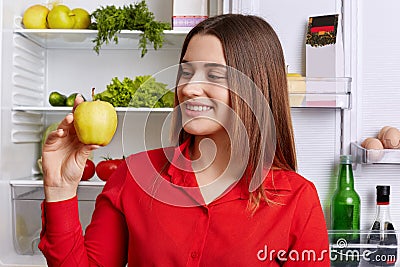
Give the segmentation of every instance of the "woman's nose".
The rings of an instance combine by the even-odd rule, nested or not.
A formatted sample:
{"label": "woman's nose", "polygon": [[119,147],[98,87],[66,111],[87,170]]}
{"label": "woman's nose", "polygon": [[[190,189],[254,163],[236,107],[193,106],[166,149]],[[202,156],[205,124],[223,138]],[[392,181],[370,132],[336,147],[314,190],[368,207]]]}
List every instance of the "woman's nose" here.
{"label": "woman's nose", "polygon": [[183,95],[190,97],[196,96],[200,96],[204,95],[204,82],[198,81],[192,79],[186,83],[181,84],[180,87]]}

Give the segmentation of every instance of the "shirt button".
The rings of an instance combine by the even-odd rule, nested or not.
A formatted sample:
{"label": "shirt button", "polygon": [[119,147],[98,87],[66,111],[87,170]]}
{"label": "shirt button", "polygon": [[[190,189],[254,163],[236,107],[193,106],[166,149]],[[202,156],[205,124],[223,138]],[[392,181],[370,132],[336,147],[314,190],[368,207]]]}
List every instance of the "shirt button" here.
{"label": "shirt button", "polygon": [[192,251],[194,252],[191,252],[191,257],[193,258],[197,258],[198,257],[198,253],[196,251]]}

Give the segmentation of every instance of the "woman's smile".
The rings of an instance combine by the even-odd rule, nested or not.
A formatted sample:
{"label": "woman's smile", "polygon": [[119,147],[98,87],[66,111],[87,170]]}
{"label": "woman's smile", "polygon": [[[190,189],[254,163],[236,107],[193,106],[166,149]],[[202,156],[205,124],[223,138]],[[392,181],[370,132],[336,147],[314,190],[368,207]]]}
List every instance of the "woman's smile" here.
{"label": "woman's smile", "polygon": [[197,102],[193,102],[191,103],[185,103],[185,111],[186,115],[192,117],[206,114],[207,113],[212,109],[214,109],[209,105]]}

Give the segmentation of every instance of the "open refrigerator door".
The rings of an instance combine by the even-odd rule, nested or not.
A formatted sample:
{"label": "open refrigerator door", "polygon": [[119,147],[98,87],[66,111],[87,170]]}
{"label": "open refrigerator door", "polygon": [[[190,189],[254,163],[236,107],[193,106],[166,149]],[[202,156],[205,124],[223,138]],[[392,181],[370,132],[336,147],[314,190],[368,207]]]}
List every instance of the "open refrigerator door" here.
{"label": "open refrigerator door", "polygon": [[[39,3],[32,1],[2,1],[0,5],[1,17],[1,89],[1,150],[0,207],[0,266],[46,266],[46,261],[37,246],[41,229],[41,204],[44,198],[40,166],[38,162],[41,155],[41,143],[45,129],[50,125],[59,121],[71,111],[71,107],[55,107],[50,105],[49,96],[52,91],[58,91],[68,95],[79,92],[89,100],[92,87],[96,88],[99,92],[106,90],[106,86],[117,76],[121,81],[125,77],[132,79],[154,74],[177,63],[181,45],[187,32],[167,31],[163,49],[155,50],[149,47],[145,57],[141,57],[141,51],[138,47],[141,31],[124,31],[119,34],[119,44],[104,45],[98,55],[93,49],[93,40],[96,36],[96,30],[79,30],[25,29],[21,24],[21,17],[26,8]],[[118,158],[146,149],[160,146],[160,138],[163,134],[158,126],[163,124],[171,109],[162,107],[149,115],[149,108],[128,109],[130,108],[116,108],[119,126],[112,142],[106,147],[98,149],[91,157],[96,164],[106,157]],[[78,190],[81,223],[84,230],[90,220],[96,198],[106,183],[96,176],[89,181],[82,181]],[[156,13],[157,19],[169,22],[172,12],[171,2],[147,1],[149,8]],[[91,12],[100,6],[111,5],[106,1],[87,2],[83,7],[80,2],[64,1],[64,5],[82,7]],[[112,5],[119,6],[132,4],[127,1],[114,1]],[[148,123],[147,133],[140,130]],[[129,136],[123,140],[123,133]]]}

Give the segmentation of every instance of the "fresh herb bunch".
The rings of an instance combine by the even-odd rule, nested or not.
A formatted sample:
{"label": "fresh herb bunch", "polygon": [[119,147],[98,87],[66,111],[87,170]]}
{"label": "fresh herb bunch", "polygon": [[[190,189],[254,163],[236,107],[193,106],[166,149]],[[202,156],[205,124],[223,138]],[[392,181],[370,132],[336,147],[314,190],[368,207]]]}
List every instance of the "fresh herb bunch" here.
{"label": "fresh herb bunch", "polygon": [[94,100],[102,100],[110,103],[115,107],[149,107],[153,108],[166,107],[173,107],[174,101],[174,93],[168,90],[166,84],[156,81],[155,78],[150,75],[146,75],[142,76],[136,76],[134,81],[126,76],[121,82],[117,77],[114,77],[109,85],[108,84],[106,90],[94,96]]}
{"label": "fresh herb bunch", "polygon": [[163,31],[171,29],[171,27],[169,23],[155,21],[155,17],[153,13],[149,11],[146,3],[144,0],[133,5],[132,4],[121,7],[117,7],[113,5],[97,8],[91,15],[93,23],[92,23],[90,28],[98,31],[97,37],[93,41],[95,44],[94,49],[98,55],[101,46],[105,43],[107,44],[113,41],[114,43],[118,44],[118,34],[122,30],[138,30],[143,32],[140,34],[139,47],[141,51],[142,58],[147,52],[147,46],[148,42],[153,44],[154,49],[158,49],[162,47],[164,40]]}

